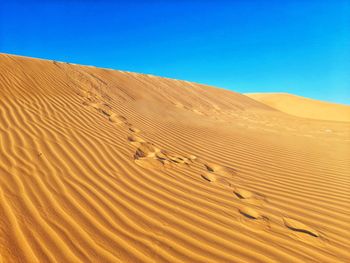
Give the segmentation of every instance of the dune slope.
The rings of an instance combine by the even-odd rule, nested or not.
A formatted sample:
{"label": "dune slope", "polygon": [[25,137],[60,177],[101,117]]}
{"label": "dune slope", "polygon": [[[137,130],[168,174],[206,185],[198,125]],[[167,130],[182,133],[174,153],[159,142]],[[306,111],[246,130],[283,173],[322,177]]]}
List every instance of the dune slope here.
{"label": "dune slope", "polygon": [[285,114],[241,94],[188,82],[145,75],[0,54],[0,262],[344,262],[349,261],[350,237],[350,176],[350,124],[302,119]]}
{"label": "dune slope", "polygon": [[245,95],[256,100],[272,107],[281,111],[295,116],[314,119],[323,120],[339,121],[346,122],[350,122],[350,106],[320,101],[285,93],[251,93]]}

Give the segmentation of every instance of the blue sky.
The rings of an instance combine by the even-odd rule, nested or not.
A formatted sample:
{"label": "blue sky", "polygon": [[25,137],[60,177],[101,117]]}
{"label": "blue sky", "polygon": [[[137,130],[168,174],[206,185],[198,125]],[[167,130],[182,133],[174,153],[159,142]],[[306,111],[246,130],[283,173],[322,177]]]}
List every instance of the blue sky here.
{"label": "blue sky", "polygon": [[350,104],[350,0],[331,0],[257,1],[250,0],[242,1],[212,1],[208,0],[170,1],[151,0],[145,1],[91,1],[57,1],[32,1],[0,0],[0,52],[8,53],[145,73],[208,84],[240,92],[286,92],[322,100]]}

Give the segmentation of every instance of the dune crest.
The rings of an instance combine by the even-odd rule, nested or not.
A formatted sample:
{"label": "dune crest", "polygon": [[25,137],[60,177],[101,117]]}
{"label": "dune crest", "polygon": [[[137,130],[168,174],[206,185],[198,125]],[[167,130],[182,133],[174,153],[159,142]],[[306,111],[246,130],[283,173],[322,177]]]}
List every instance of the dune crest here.
{"label": "dune crest", "polygon": [[0,54],[0,262],[259,262],[349,262],[350,238],[349,212],[350,208],[350,123],[312,120],[290,116],[260,102],[238,93],[194,83],[140,74],[9,55]]}
{"label": "dune crest", "polygon": [[350,122],[350,106],[345,105],[326,102],[316,100],[285,93],[250,93],[245,95],[247,96],[281,111],[295,116],[306,118],[322,120],[339,121],[346,122]]}

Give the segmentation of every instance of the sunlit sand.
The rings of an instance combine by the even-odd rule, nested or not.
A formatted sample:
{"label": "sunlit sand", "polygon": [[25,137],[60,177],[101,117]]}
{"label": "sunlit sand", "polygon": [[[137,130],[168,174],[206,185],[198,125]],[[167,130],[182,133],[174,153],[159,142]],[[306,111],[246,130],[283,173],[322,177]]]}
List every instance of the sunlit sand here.
{"label": "sunlit sand", "polygon": [[350,240],[350,125],[349,106],[334,105],[281,94],[270,96],[248,96],[218,88],[183,81],[127,72],[0,54],[0,262],[250,262],[349,262]]}

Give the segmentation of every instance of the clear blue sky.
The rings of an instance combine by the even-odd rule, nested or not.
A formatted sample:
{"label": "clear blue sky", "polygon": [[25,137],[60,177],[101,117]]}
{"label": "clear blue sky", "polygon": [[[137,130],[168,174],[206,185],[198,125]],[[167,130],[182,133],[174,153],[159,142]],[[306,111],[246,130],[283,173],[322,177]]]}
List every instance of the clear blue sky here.
{"label": "clear blue sky", "polygon": [[176,1],[111,1],[106,0],[68,1],[32,1],[0,0],[0,52],[43,58],[151,74],[209,84],[241,92],[286,92],[328,101],[350,104],[350,0],[297,0],[271,1],[267,0],[215,1],[204,0]]}

